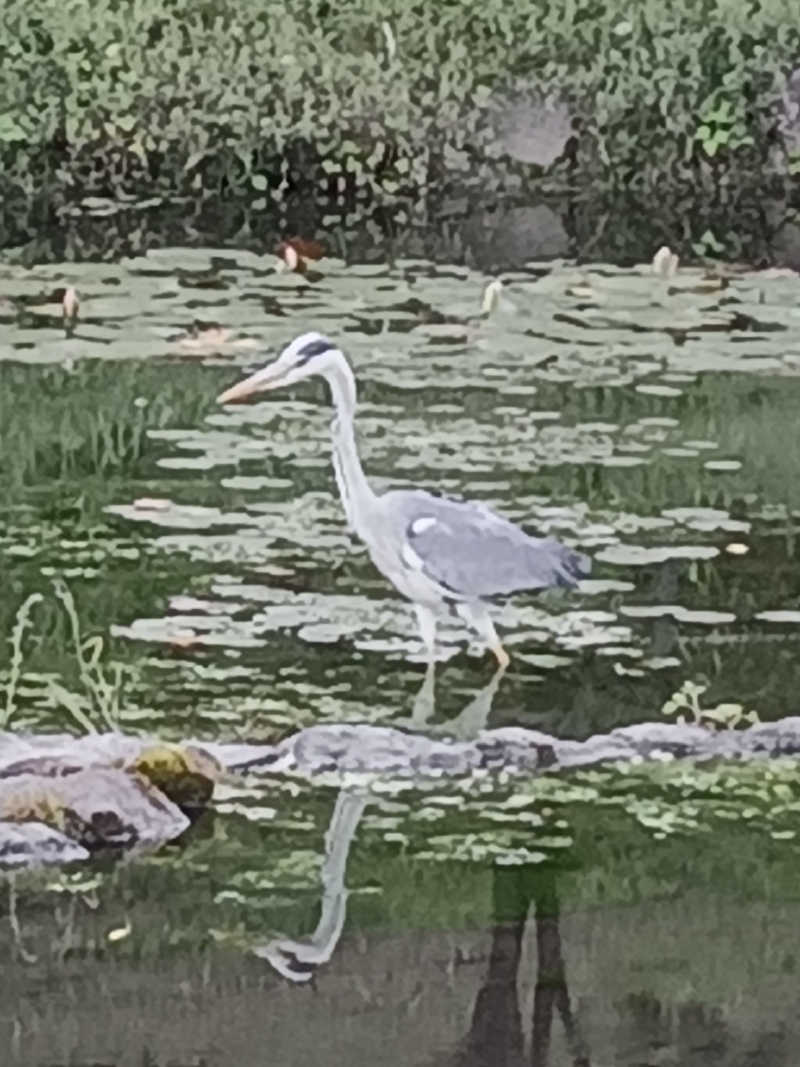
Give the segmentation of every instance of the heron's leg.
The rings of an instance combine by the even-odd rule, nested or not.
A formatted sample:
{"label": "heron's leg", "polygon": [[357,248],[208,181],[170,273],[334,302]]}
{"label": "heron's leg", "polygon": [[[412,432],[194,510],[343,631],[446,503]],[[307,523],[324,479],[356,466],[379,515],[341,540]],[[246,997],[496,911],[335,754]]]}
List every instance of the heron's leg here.
{"label": "heron's leg", "polygon": [[427,725],[432,718],[435,708],[435,663],[431,660],[427,666],[424,682],[416,696],[414,701],[411,719],[413,726],[420,727]]}
{"label": "heron's leg", "polygon": [[504,669],[510,664],[510,658],[502,644],[487,609],[482,604],[476,603],[461,602],[456,605],[456,609],[461,618],[478,633],[496,657],[499,667]]}
{"label": "heron's leg", "polygon": [[462,710],[455,718],[448,721],[446,727],[448,734],[460,740],[473,740],[486,728],[491,711],[494,697],[505,672],[505,667],[498,666],[490,680]]}
{"label": "heron's leg", "polygon": [[436,629],[437,623],[436,616],[432,610],[423,604],[415,603],[414,606],[422,638],[424,644],[428,655],[428,659],[430,663],[435,662],[436,644]]}
{"label": "heron's leg", "polygon": [[325,839],[325,856],[321,876],[322,885],[321,914],[316,929],[310,936],[296,940],[280,936],[260,945],[253,946],[254,954],[268,960],[281,975],[297,983],[311,980],[315,967],[330,960],[341,936],[346,917],[347,890],[345,884],[345,875],[350,847],[369,799],[368,794],[343,788],[338,795],[329,827]]}

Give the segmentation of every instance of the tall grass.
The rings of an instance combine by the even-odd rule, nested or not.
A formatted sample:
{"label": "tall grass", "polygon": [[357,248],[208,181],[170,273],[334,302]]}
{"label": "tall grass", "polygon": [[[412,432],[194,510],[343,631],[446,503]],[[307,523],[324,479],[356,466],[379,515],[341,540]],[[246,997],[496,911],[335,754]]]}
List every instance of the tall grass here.
{"label": "tall grass", "polygon": [[[0,362],[0,453],[3,457],[0,481],[15,489],[54,478],[61,482],[78,479],[83,483],[94,477],[105,479],[118,474],[130,478],[150,448],[146,431],[170,424],[178,411],[181,418],[194,423],[207,408],[210,389],[206,377],[195,369],[172,365],[168,374],[160,367],[136,360],[109,368],[107,364],[87,359],[78,362],[72,371],[60,366],[38,366]],[[150,401],[141,407],[131,402],[140,395]]]}
{"label": "tall grass", "polygon": [[35,593],[27,597],[18,610],[16,616],[15,621],[9,641],[12,651],[9,675],[6,687],[3,715],[0,721],[0,728],[5,729],[13,716],[16,708],[16,696],[22,672],[23,660],[23,644],[26,627],[30,624],[31,613],[36,604],[40,603],[43,598],[41,594]]}
{"label": "tall grass", "polygon": [[[69,625],[79,690],[72,690],[63,679],[46,678],[45,698],[52,709],[66,711],[84,733],[97,733],[97,721],[112,732],[118,729],[124,701],[126,683],[133,677],[134,669],[127,665],[106,661],[104,641],[100,635],[86,637],[82,634],[80,622],[72,593],[63,581],[54,581],[54,595],[64,612]],[[45,599],[40,593],[34,593],[27,597],[18,610],[9,642],[11,646],[11,659],[0,723],[0,729],[8,729],[19,709],[18,697],[21,683],[24,679],[23,666],[24,661],[23,646],[26,629],[31,625],[33,609]]]}

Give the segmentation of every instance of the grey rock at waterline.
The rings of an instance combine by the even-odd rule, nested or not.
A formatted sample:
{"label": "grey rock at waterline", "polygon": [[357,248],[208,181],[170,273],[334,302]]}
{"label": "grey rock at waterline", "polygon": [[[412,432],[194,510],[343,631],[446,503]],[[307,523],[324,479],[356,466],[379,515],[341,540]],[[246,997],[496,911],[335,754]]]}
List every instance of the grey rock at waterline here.
{"label": "grey rock at waterline", "polygon": [[[635,724],[580,740],[565,739],[520,726],[481,730],[472,740],[433,737],[392,727],[361,724],[319,724],[301,730],[275,744],[194,742],[229,771],[295,776],[310,780],[327,774],[391,776],[410,779],[456,777],[474,772],[531,774],[619,762],[673,759],[744,759],[800,756],[800,715],[769,723],[759,723],[745,729],[712,731],[695,725],[658,722]],[[51,735],[22,738],[0,735],[0,817],[7,819],[14,810],[36,811],[36,805],[46,801],[65,813],[72,838],[90,847],[102,844],[158,843],[178,836],[190,823],[182,811],[139,775],[100,764],[116,759],[133,759],[140,750],[158,740],[109,733],[85,738]]]}
{"label": "grey rock at waterline", "polygon": [[[150,781],[158,791],[182,807],[202,807],[213,793],[213,784],[221,770],[207,754],[202,746],[168,744],[155,737],[128,735],[115,731],[93,734],[80,737],[69,735],[24,735],[16,737],[8,733],[0,733],[0,780],[28,774],[41,778],[60,778],[93,768],[126,770]],[[163,762],[164,758],[174,757],[174,764],[168,770]]]}
{"label": "grey rock at waterline", "polygon": [[31,821],[20,823],[0,821],[0,870],[8,870],[65,864],[89,859],[89,851],[59,831],[40,822]]}
{"label": "grey rock at waterline", "polygon": [[621,739],[605,735],[595,735],[584,741],[564,740],[558,742],[557,751],[553,750],[553,767],[568,769],[601,765],[631,758],[631,747]]}
{"label": "grey rock at waterline", "polygon": [[447,774],[458,776],[480,766],[481,752],[475,743],[442,741],[388,727],[343,724],[310,726],[285,739],[275,746],[261,746],[257,752],[247,751],[248,746],[214,746],[209,750],[229,769],[316,776],[329,773],[354,774],[388,774],[406,776]]}
{"label": "grey rock at waterline", "polygon": [[[74,770],[117,763],[123,764],[132,763],[145,747],[159,743],[153,738],[129,736],[116,732],[109,732],[78,737],[70,734],[14,734],[10,732],[0,732],[0,779],[10,774],[22,773],[26,767],[36,767],[38,773],[63,774]],[[51,768],[50,772],[45,770],[47,763]]]}
{"label": "grey rock at waterline", "polygon": [[51,812],[70,838],[86,848],[156,844],[177,838],[189,825],[189,820],[177,807],[140,775],[117,769],[93,767],[66,774],[50,775],[23,773],[0,779],[0,818],[20,823],[36,818],[39,813]]}
{"label": "grey rock at waterline", "polygon": [[746,752],[755,754],[759,753],[774,757],[783,756],[792,756],[800,754],[800,716],[792,716],[773,722],[757,723],[741,733],[741,743]]}
{"label": "grey rock at waterline", "polygon": [[[309,727],[273,746],[222,745],[206,746],[229,770],[288,774],[311,778],[330,773],[349,774],[356,773],[387,774],[401,777],[458,776],[478,770],[528,774],[558,766],[579,766],[632,758],[637,754],[629,741],[608,736],[595,737],[583,742],[563,740],[541,732],[520,727],[509,727],[482,731],[474,741],[445,740],[405,732],[395,728],[353,724],[341,725],[328,724]],[[665,742],[663,733],[659,732],[659,743]]]}
{"label": "grey rock at waterline", "polygon": [[643,759],[647,759],[654,755],[667,755],[677,758],[682,758],[700,753],[706,750],[714,736],[709,730],[699,726],[657,722],[636,724],[616,729],[611,732],[610,739],[618,741],[627,746]]}
{"label": "grey rock at waterline", "polygon": [[705,760],[713,758],[744,759],[800,755],[800,717],[790,717],[774,723],[760,723],[746,729],[713,731],[694,725],[657,722],[632,725],[580,741],[561,738],[516,726],[483,731],[472,741],[450,741],[405,732],[395,728],[352,724],[325,724],[307,728],[273,746],[208,745],[204,747],[231,771],[284,774],[310,779],[329,774],[369,774],[411,778],[458,776],[475,771],[529,774],[622,762],[682,759]]}

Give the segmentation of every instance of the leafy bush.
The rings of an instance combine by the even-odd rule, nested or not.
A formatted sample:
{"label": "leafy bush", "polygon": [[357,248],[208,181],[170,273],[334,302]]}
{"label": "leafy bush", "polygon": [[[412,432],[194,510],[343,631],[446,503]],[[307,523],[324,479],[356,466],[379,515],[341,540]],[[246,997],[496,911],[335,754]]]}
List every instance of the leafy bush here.
{"label": "leafy bush", "polygon": [[405,210],[454,181],[485,190],[515,174],[517,190],[533,176],[525,166],[499,168],[484,155],[498,98],[521,83],[538,85],[567,101],[580,131],[578,150],[552,170],[549,189],[570,189],[580,202],[633,194],[679,224],[691,208],[735,213],[769,181],[784,194],[799,161],[790,159],[786,168],[770,152],[788,75],[800,55],[800,25],[794,0],[676,0],[672,3],[583,0],[439,0],[426,4],[401,0],[98,0],[4,0],[0,17],[0,240],[7,244],[61,217],[83,197],[185,197],[196,202],[224,196],[245,198],[259,210],[281,213],[292,191],[361,216],[365,206],[378,200]]}

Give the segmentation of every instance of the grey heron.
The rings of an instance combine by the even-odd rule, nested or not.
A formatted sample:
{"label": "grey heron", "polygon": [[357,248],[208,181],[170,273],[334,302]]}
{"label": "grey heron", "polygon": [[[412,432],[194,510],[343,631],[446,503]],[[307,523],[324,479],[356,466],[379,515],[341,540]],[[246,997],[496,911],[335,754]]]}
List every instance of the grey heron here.
{"label": "grey heron", "polygon": [[420,631],[431,664],[435,660],[437,616],[445,606],[456,612],[485,642],[503,669],[510,659],[498,636],[486,605],[491,599],[523,590],[539,590],[554,586],[573,587],[590,569],[590,560],[553,539],[533,537],[483,504],[438,496],[420,489],[393,490],[379,494],[371,489],[361,465],[355,438],[356,381],[348,360],[336,345],[316,331],[301,334],[283,349],[278,358],[223,392],[217,399],[223,404],[319,375],[328,382],[336,415],[331,426],[335,477],[349,523],[365,544],[376,567],[415,607]]}

